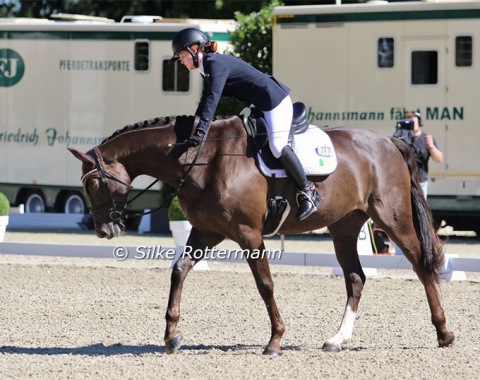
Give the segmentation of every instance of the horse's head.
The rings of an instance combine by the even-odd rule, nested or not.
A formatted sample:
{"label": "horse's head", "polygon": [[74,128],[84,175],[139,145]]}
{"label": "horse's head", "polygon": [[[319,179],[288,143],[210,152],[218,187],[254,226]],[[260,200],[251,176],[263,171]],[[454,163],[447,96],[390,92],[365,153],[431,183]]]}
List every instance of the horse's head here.
{"label": "horse's head", "polygon": [[110,239],[119,236],[125,228],[123,221],[124,217],[124,210],[127,200],[127,195],[131,188],[131,180],[123,165],[118,162],[105,163],[97,148],[85,153],[80,152],[72,148],[68,148],[75,157],[82,161],[82,175],[81,179],[84,191],[90,202],[91,206],[90,214],[92,215],[95,226],[97,237]]}

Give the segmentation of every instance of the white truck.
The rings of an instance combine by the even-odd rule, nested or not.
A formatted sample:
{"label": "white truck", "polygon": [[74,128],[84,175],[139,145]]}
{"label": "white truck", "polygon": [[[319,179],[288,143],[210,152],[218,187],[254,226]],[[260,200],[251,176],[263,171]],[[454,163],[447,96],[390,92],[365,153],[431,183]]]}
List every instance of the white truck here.
{"label": "white truck", "polygon": [[480,2],[404,2],[400,3],[372,2],[367,4],[319,6],[283,6],[274,8],[273,52],[273,75],[292,88],[292,98],[306,102],[310,122],[322,126],[348,125],[376,130],[389,137],[394,134],[396,122],[407,111],[419,111],[423,118],[425,131],[433,135],[444,154],[443,163],[437,164],[430,160],[428,199],[429,205],[437,222],[444,221],[458,230],[473,230],[480,236],[480,117]]}
{"label": "white truck", "polygon": [[[167,20],[160,17],[125,17],[119,24],[107,19],[72,15],[58,15],[56,20],[26,19],[0,19],[0,191],[6,194],[12,206],[24,205],[26,212],[85,213],[87,207],[81,190],[79,162],[66,150],[68,146],[87,151],[123,126],[159,116],[191,114],[195,111],[202,90],[201,76],[191,72],[178,63],[168,64],[172,55],[171,41],[176,32],[186,27],[197,26],[218,43],[220,52],[228,48],[230,38],[229,31],[234,31],[234,20]],[[141,210],[159,206],[160,194],[157,187],[139,198],[132,205],[133,209]],[[133,183],[139,190],[151,182],[151,178],[140,178]]]}

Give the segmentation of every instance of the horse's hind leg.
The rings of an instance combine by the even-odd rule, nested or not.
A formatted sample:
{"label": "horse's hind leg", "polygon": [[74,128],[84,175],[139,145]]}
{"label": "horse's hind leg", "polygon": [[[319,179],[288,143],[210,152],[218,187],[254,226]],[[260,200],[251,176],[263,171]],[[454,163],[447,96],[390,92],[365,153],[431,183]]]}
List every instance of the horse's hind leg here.
{"label": "horse's hind leg", "polygon": [[[377,213],[376,222],[389,236],[400,248],[405,256],[413,266],[413,269],[424,287],[430,309],[432,322],[436,329],[438,343],[441,348],[452,344],[454,340],[454,334],[446,328],[446,319],[442,305],[438,285],[443,254],[443,250],[442,245],[429,218],[425,214],[419,214],[418,226],[419,230],[418,235],[415,230],[415,226],[412,222],[412,214],[402,209],[398,209],[393,213]],[[416,196],[422,200],[423,200],[423,193]],[[424,241],[423,255],[421,241]],[[393,220],[393,215],[397,216]]]}
{"label": "horse's hind leg", "polygon": [[[182,255],[175,264],[172,270],[170,291],[168,305],[166,315],[166,326],[164,338],[166,353],[171,354],[177,351],[180,347],[182,343],[182,334],[177,328],[180,316],[180,303],[182,290],[184,281],[187,275],[194,265],[201,259],[195,255],[195,261],[186,255]],[[203,235],[201,241],[197,230],[193,229],[188,240],[186,246],[192,248],[192,252],[198,252],[198,250],[204,250],[208,247],[213,247],[222,241],[224,237],[214,236],[207,236]],[[208,244],[201,242],[208,241]]]}
{"label": "horse's hind leg", "polygon": [[349,342],[352,336],[355,321],[361,296],[366,279],[358,256],[357,247],[358,234],[366,219],[360,217],[355,219],[352,217],[349,221],[344,220],[329,227],[329,231],[333,239],[334,247],[337,259],[343,271],[347,295],[347,301],[341,323],[336,335],[326,340],[322,348],[323,351],[332,352],[339,352],[341,349],[341,345]]}
{"label": "horse's hind leg", "polygon": [[[451,345],[455,339],[453,332],[447,330],[445,313],[442,306],[438,282],[438,275],[430,263],[428,266],[422,257],[421,248],[413,227],[405,226],[400,232],[387,229],[391,234],[393,239],[400,248],[405,256],[411,263],[414,271],[424,287],[431,314],[431,320],[436,330],[438,343],[439,347],[445,347]],[[436,247],[434,243],[430,249],[432,253],[430,254],[426,253],[427,257],[431,258],[442,254],[441,247]],[[432,230],[433,241],[436,241],[437,238]]]}
{"label": "horse's hind leg", "polygon": [[430,275],[423,273],[424,269],[420,269],[417,263],[417,268],[414,269],[417,275],[424,286],[431,314],[431,318],[432,322],[435,327],[437,335],[437,340],[439,347],[446,347],[452,345],[455,339],[454,333],[448,330],[446,324],[446,319],[443,308],[441,304],[440,295],[437,283],[431,280]]}

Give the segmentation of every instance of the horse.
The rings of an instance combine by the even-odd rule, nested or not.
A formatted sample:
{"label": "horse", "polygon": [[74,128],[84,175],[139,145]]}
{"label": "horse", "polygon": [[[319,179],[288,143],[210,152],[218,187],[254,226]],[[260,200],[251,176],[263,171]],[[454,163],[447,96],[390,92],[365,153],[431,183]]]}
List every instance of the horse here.
{"label": "horse", "polygon": [[[260,172],[256,163],[256,151],[251,137],[246,133],[242,119],[238,116],[219,117],[211,123],[208,135],[202,147],[190,148],[181,142],[190,135],[196,124],[193,116],[171,116],[157,118],[125,127],[86,153],[69,148],[73,155],[82,161],[82,181],[85,194],[89,200],[96,233],[99,238],[111,239],[124,231],[125,206],[133,179],[140,175],[149,175],[175,187],[179,201],[192,227],[186,245],[195,255],[181,255],[172,269],[164,339],[166,354],[174,353],[181,347],[183,336],[178,327],[182,289],[186,276],[195,264],[201,260],[205,251],[219,244],[226,238],[233,240],[246,252],[264,252],[265,247],[262,229],[266,212],[266,201],[271,181]],[[343,271],[347,296],[346,305],[339,329],[334,336],[324,341],[322,349],[328,352],[338,352],[351,340],[360,299],[366,280],[357,250],[357,238],[364,223],[371,218],[378,227],[384,230],[399,247],[411,264],[425,290],[439,347],[450,346],[454,340],[454,333],[448,330],[439,292],[439,285],[444,257],[442,243],[436,233],[431,215],[419,184],[415,159],[407,145],[397,139],[386,137],[367,129],[351,127],[336,127],[325,129],[336,150],[338,162],[336,170],[329,175],[319,178],[310,178],[322,199],[316,212],[300,223],[294,219],[296,209],[294,185],[286,193],[293,212],[286,218],[278,233],[285,234],[297,234],[327,227],[333,241],[336,258]],[[281,341],[285,328],[274,295],[274,284],[266,255],[247,255],[246,258],[269,316],[272,336],[262,353],[275,356],[282,354]],[[288,179],[277,179],[279,185]]]}

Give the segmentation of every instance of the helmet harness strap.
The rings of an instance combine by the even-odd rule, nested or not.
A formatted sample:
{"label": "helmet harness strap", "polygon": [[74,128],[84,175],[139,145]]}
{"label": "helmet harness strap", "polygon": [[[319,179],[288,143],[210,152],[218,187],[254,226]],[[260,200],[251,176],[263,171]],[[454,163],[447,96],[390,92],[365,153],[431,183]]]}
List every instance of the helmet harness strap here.
{"label": "helmet harness strap", "polygon": [[198,65],[198,51],[196,55],[194,52],[189,48],[191,47],[187,47],[186,49],[191,55],[193,59],[193,61],[195,68],[196,68],[200,67]]}

